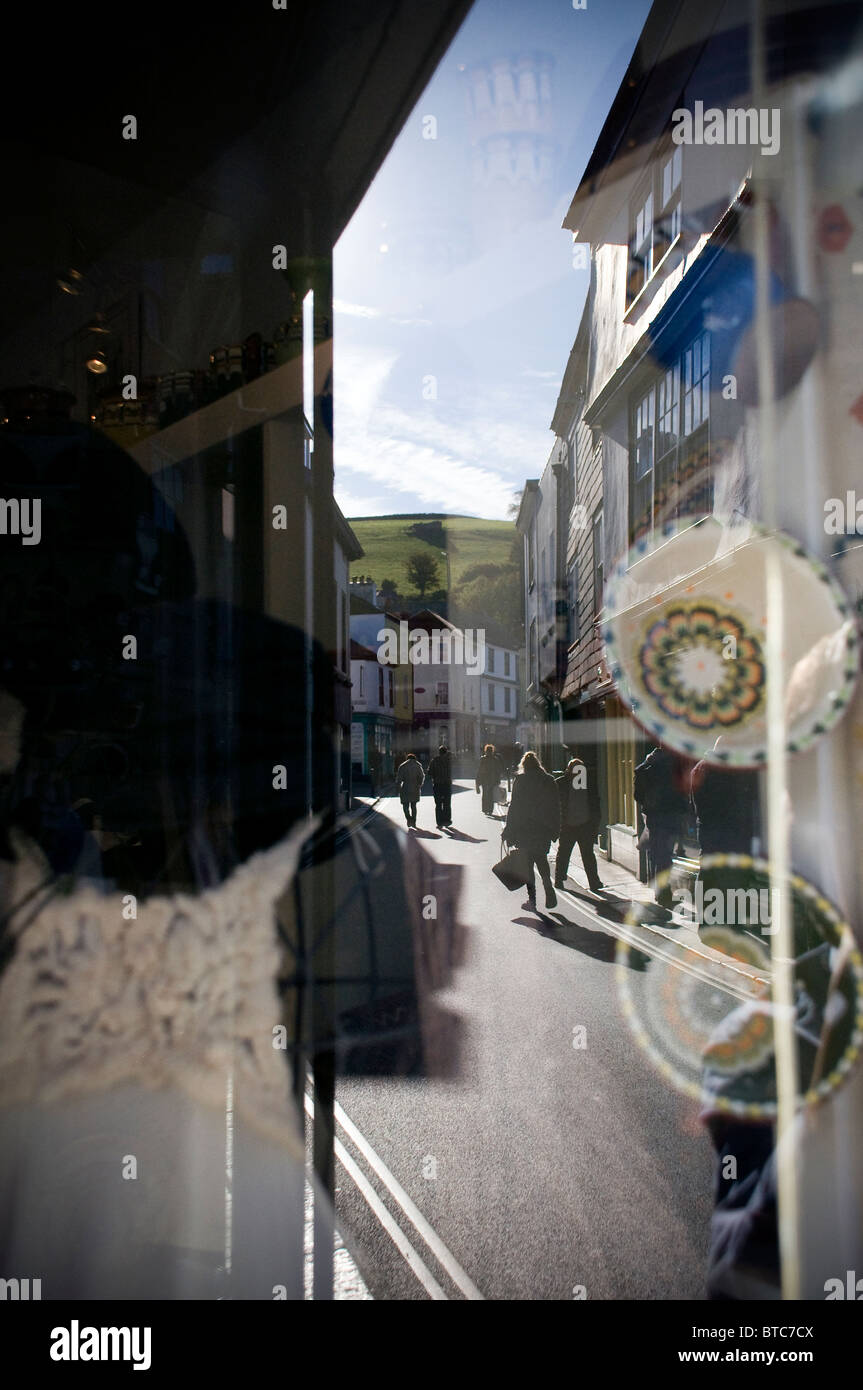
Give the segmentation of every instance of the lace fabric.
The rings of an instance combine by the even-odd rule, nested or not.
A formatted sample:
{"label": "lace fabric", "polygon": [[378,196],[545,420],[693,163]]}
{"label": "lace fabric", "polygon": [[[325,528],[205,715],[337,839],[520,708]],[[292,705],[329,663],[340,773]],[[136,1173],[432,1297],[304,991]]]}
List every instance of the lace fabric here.
{"label": "lace fabric", "polygon": [[2,901],[21,905],[10,918],[14,950],[0,979],[0,1106],[46,1104],[135,1082],[148,1089],[175,1088],[211,1107],[225,1107],[226,1075],[231,1074],[236,1107],[250,1126],[302,1156],[298,1130],[292,1121],[285,1052],[274,1045],[274,1028],[282,1022],[276,984],[280,958],[273,909],[296,871],[302,846],[312,827],[304,824],[272,848],[251,857],[220,885],[196,895],[179,894],[140,901],[80,884],[67,896],[39,888],[51,877],[47,863],[33,842],[13,835],[16,862],[3,865]]}

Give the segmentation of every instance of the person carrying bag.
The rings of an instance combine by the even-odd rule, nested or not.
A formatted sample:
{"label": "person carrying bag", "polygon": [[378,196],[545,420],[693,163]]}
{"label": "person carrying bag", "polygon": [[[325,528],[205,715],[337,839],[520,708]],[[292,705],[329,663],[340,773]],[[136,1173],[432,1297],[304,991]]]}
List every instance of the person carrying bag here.
{"label": "person carrying bag", "polygon": [[536,912],[536,891],[533,869],[537,868],[545,888],[547,909],[556,906],[557,902],[547,857],[551,841],[558,838],[560,831],[560,806],[555,779],[544,769],[535,753],[529,752],[523,756],[519,771],[513,781],[512,794],[504,833],[508,845],[514,845],[526,855],[529,867],[526,879],[528,900],[523,906]]}

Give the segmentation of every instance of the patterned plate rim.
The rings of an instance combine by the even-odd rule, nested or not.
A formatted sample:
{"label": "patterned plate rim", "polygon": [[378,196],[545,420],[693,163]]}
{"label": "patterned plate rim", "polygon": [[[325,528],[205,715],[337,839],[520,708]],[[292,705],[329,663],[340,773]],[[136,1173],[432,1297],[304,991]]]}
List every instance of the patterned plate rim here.
{"label": "patterned plate rim", "polygon": [[[602,637],[607,649],[608,667],[619,697],[635,721],[650,737],[673,751],[705,761],[712,765],[754,769],[765,767],[767,760],[767,744],[757,745],[751,749],[728,749],[714,755],[712,750],[707,751],[693,739],[677,737],[678,727],[672,719],[645,718],[638,713],[640,698],[635,692],[616,655],[617,638],[611,629],[614,617],[603,616],[601,623]],[[835,726],[850,704],[859,674],[859,636],[856,623],[852,622],[846,641],[841,687],[833,696],[829,710],[812,712],[802,724],[802,731],[787,740],[786,752],[794,753],[806,751]],[[838,581],[823,563],[795,538],[782,531],[772,531],[758,522],[748,521],[739,528],[761,537],[775,540],[799,560],[805,560],[819,580],[827,586],[834,605],[843,623],[851,616],[851,607]],[[658,548],[655,544],[649,551],[646,537],[631,548],[625,560],[618,563],[610,578],[607,592],[611,593],[628,573],[635,557],[640,558]],[[669,523],[663,530],[663,540],[669,540],[708,521],[721,525],[714,516]]]}

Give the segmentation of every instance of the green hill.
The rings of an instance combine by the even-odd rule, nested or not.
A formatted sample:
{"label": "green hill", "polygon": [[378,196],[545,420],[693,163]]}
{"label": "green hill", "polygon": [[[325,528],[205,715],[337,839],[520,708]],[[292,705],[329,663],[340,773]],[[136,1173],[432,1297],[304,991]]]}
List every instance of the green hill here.
{"label": "green hill", "polygon": [[440,583],[430,587],[447,589],[446,560],[440,551],[446,549],[449,557],[452,588],[457,589],[464,571],[475,564],[485,563],[508,564],[511,560],[513,543],[517,537],[514,522],[438,514],[349,518],[349,523],[365,552],[363,557],[351,565],[351,578],[370,577],[379,585],[384,579],[392,579],[401,593],[416,592],[407,577],[406,565],[409,557],[418,551],[427,551],[439,562]]}

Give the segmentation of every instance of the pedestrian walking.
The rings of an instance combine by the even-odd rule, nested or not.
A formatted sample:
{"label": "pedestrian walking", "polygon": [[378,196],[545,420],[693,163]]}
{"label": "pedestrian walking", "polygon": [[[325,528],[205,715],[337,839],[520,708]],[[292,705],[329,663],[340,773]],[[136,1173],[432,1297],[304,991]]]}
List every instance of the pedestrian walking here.
{"label": "pedestrian walking", "polygon": [[669,878],[657,893],[655,884],[659,875],[669,873],[675,848],[683,833],[684,820],[688,812],[689,801],[682,784],[682,761],[660,746],[654,749],[641,764],[636,767],[634,777],[634,795],[642,810],[647,830],[648,874],[654,885],[654,892],[658,903],[669,910],[674,906]]}
{"label": "pedestrian walking", "polygon": [[476,792],[482,794],[482,811],[488,815],[492,814],[494,806],[494,790],[501,785],[503,777],[503,765],[492,744],[487,744],[480,758],[476,778]]}
{"label": "pedestrian walking", "polygon": [[[702,760],[693,769],[691,779],[691,797],[697,820],[698,835],[702,856],[723,853],[753,854],[753,841],[759,834],[759,803],[758,774],[747,770],[723,768]],[[712,751],[719,751],[723,739],[719,735]]]}
{"label": "pedestrian walking", "polygon": [[369,773],[371,792],[373,796],[377,796],[379,787],[381,782],[382,764],[382,759],[379,751],[375,746],[371,746],[368,754]]}
{"label": "pedestrian walking", "polygon": [[530,751],[525,753],[513,782],[512,793],[504,834],[507,844],[523,851],[529,860],[529,877],[527,883],[528,902],[522,905],[536,912],[536,892],[534,868],[538,869],[545,891],[545,904],[547,908],[555,907],[557,901],[547,857],[551,841],[558,838],[560,831],[560,803],[555,779],[544,769],[536,754]]}
{"label": "pedestrian walking", "polygon": [[597,867],[594,844],[598,831],[601,811],[596,777],[589,771],[581,758],[575,756],[570,759],[564,772],[556,779],[560,803],[560,836],[555,869],[555,887],[564,887],[573,848],[578,845],[591,892],[599,892],[603,887]]}
{"label": "pedestrian walking", "polygon": [[425,777],[423,769],[415,754],[410,752],[397,770],[396,779],[408,827],[416,829],[417,804]]}
{"label": "pedestrian walking", "polygon": [[439,829],[451,827],[452,766],[451,753],[444,742],[439,747],[436,755],[429,764],[429,774],[432,780],[435,803],[436,823]]}

